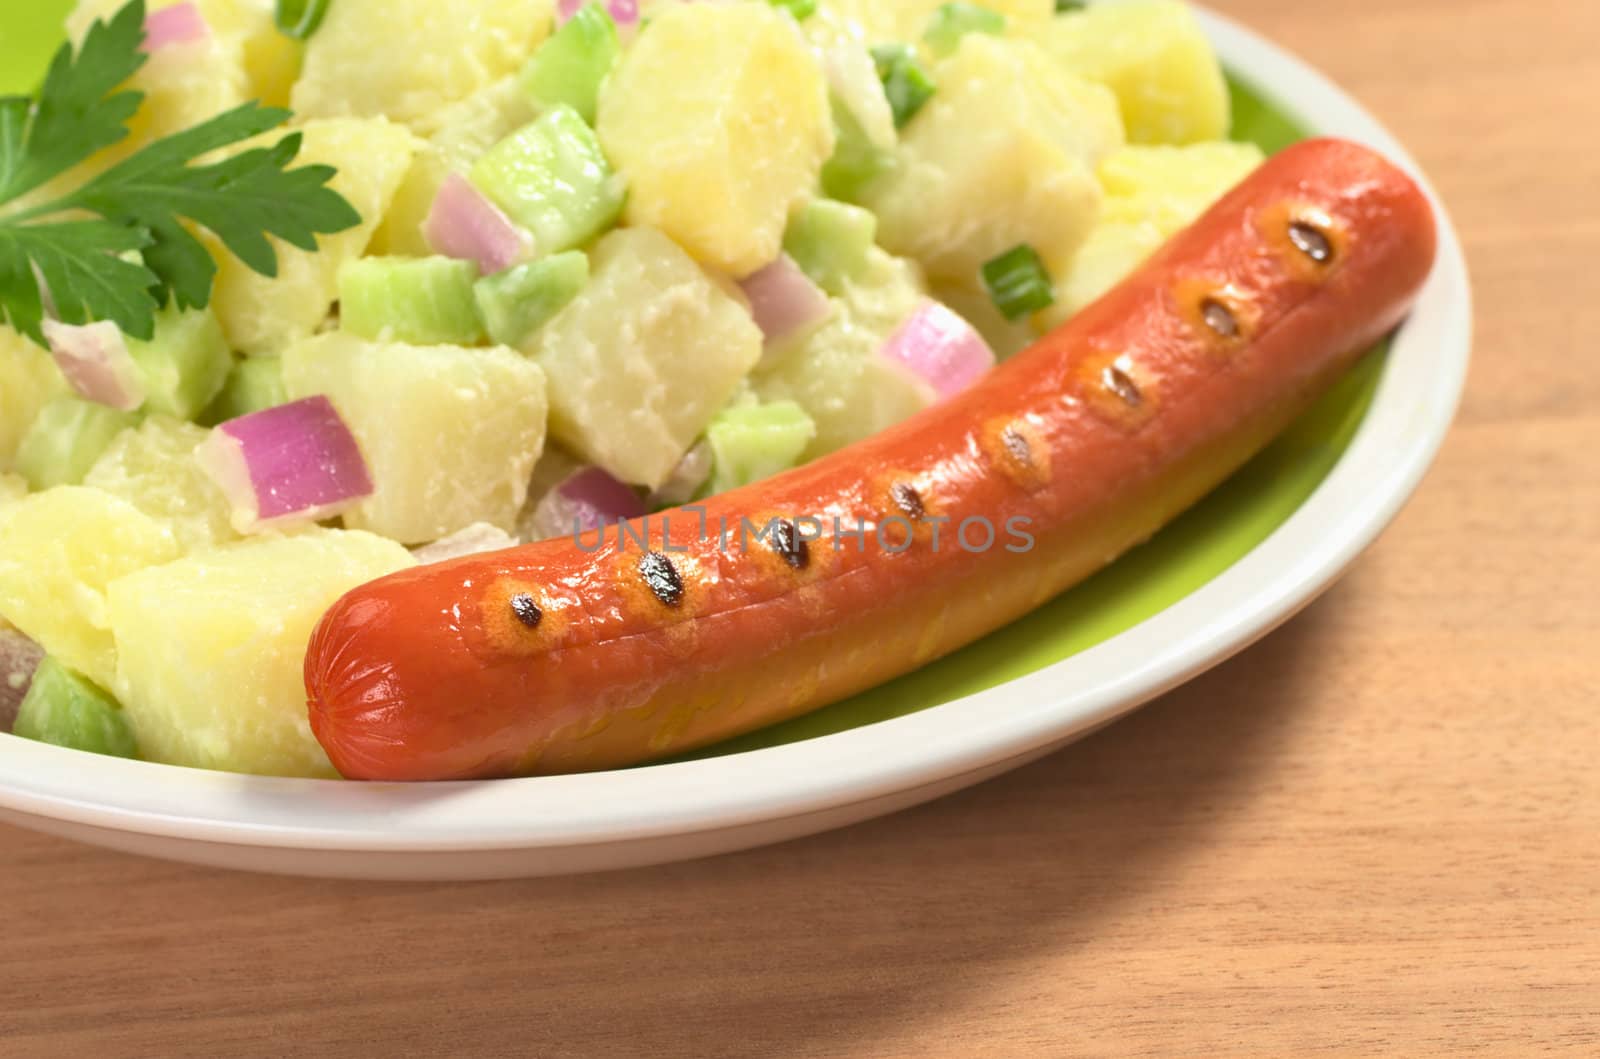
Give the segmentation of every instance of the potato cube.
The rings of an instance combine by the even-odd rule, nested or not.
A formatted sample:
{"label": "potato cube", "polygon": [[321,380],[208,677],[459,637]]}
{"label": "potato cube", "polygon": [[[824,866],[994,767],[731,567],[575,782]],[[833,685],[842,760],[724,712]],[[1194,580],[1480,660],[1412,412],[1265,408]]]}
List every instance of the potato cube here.
{"label": "potato cube", "polygon": [[343,593],[371,580],[415,563],[401,545],[366,533],[318,529],[299,536],[257,538],[145,570],[117,580],[108,588],[110,621],[118,658],[114,689],[144,756],[154,761],[190,767],[281,776],[332,777],[335,773],[311,732],[303,676],[305,652],[317,621]]}
{"label": "potato cube", "polygon": [[90,470],[83,483],[128,501],[152,518],[168,527],[184,553],[212,548],[239,539],[230,522],[230,504],[219,488],[202,470],[193,452],[209,435],[207,430],[179,420],[156,416],[134,429],[121,432]]}
{"label": "potato cube", "polygon": [[536,335],[537,358],[549,377],[552,435],[623,481],[653,489],[661,485],[762,354],[763,336],[739,295],[710,278],[683,249],[654,228],[626,228],[603,237],[592,252],[590,282],[583,292]]}
{"label": "potato cube", "polygon": [[904,130],[896,172],[868,187],[867,205],[880,216],[880,242],[892,252],[915,258],[936,278],[971,284],[983,263],[1021,243],[1030,243],[1045,257],[1069,255],[1095,225],[1101,197],[1094,166],[1123,143],[1115,101],[1106,89],[1066,74],[1032,45],[977,34],[966,37],[953,57],[937,67],[938,92]]}
{"label": "potato cube", "polygon": [[521,353],[502,347],[421,346],[367,341],[344,333],[329,333],[296,344],[283,355],[284,382],[291,399],[326,395],[352,430],[367,463],[376,492],[344,514],[345,524],[413,544],[429,543],[480,521],[510,530],[525,500],[530,473],[544,446],[546,418],[545,378],[539,367]]}
{"label": "potato cube", "polygon": [[764,3],[735,6],[683,5],[666,9],[648,26],[607,83],[600,102],[598,129],[603,148],[629,181],[628,223],[660,229],[702,262],[739,278],[754,272],[777,258],[789,212],[814,192],[822,166],[832,152],[834,132],[824,72],[789,16]]}
{"label": "potato cube", "polygon": [[549,33],[553,22],[553,0],[340,0],[336,1],[306,48],[303,72],[292,93],[293,110],[303,117],[388,117],[428,135],[440,128],[438,117],[442,109],[517,71]]}
{"label": "potato cube", "polygon": [[165,563],[177,557],[180,550],[170,530],[126,501],[102,491],[78,486],[61,486],[37,493],[7,507],[0,516],[0,619],[11,623],[64,664],[109,688],[115,671],[115,653],[105,592],[111,581],[148,566]]}
{"label": "potato cube", "polygon": [[1125,3],[1096,3],[1082,11],[1056,19],[1037,37],[1058,63],[1081,76],[1103,84],[1116,93],[1130,143],[1140,144],[1186,144],[1219,139],[1228,134],[1231,116],[1229,95],[1219,61],[1188,4],[1174,0],[1138,0]]}

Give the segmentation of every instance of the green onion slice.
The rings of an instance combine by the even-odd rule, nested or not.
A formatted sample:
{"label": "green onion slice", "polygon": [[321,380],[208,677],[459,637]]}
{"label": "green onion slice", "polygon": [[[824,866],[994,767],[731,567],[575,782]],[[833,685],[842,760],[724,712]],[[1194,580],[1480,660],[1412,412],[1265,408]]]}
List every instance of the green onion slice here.
{"label": "green onion slice", "polygon": [[1052,305],[1055,300],[1051,278],[1038,253],[1030,245],[1021,244],[982,265],[981,274],[984,285],[995,306],[1008,321],[1014,321]]}
{"label": "green onion slice", "polygon": [[943,5],[934,12],[924,33],[924,39],[935,55],[942,58],[954,52],[967,33],[981,33],[994,36],[1005,35],[1007,24],[1005,16],[988,8],[958,0]]}
{"label": "green onion slice", "polygon": [[797,21],[802,21],[816,12],[819,0],[768,0],[773,6],[788,10]]}
{"label": "green onion slice", "polygon": [[937,89],[936,83],[910,46],[901,44],[875,46],[872,53],[894,115],[896,127],[902,129],[933,96]]}
{"label": "green onion slice", "polygon": [[331,4],[331,0],[276,0],[275,23],[280,32],[297,40],[308,40],[320,26]]}

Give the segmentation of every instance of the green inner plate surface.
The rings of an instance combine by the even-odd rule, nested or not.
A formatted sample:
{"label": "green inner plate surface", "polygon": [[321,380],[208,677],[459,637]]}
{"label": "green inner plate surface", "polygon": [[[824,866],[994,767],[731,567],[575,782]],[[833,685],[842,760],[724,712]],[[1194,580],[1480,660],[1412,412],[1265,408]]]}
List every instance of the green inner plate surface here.
{"label": "green inner plate surface", "polygon": [[[905,715],[991,688],[1092,647],[1146,620],[1209,582],[1261,543],[1307,499],[1341,458],[1369,406],[1385,364],[1383,348],[1368,356],[1287,433],[1193,509],[1148,542],[1096,576],[1001,631],[920,670],[815,713],[703,751],[694,756],[714,756],[799,741]],[[27,92],[35,86],[60,36],[61,17],[71,6],[67,0],[36,0],[24,10],[10,9],[0,16],[0,93]],[[1294,120],[1252,86],[1230,78],[1234,117],[1233,137],[1275,152],[1305,136]]]}

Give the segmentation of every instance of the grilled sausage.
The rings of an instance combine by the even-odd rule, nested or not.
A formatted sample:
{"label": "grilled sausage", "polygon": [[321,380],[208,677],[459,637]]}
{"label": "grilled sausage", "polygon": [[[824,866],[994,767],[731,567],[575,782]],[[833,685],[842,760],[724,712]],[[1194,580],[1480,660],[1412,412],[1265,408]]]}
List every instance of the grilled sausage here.
{"label": "grilled sausage", "polygon": [[815,709],[931,661],[1017,618],[1142,542],[1256,454],[1405,314],[1430,269],[1436,244],[1429,201],[1406,175],[1370,150],[1337,140],[1299,144],[1268,162],[1118,287],[963,394],[852,448],[775,478],[604,536],[563,538],[395,574],[351,592],[329,611],[311,641],[305,671],[313,730],[345,777],[378,780],[436,780],[524,775],[623,766],[698,747]]}

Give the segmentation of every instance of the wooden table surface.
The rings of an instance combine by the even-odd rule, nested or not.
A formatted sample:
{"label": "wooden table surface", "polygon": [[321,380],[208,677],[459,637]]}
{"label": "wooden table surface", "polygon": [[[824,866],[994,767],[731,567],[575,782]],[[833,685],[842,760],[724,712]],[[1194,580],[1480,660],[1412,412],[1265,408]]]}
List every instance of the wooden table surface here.
{"label": "wooden table surface", "polygon": [[1476,360],[1459,423],[1419,496],[1350,576],[1297,620],[1242,656],[1102,734],[1029,768],[920,810],[810,840],[710,861],[600,877],[484,885],[383,886],[251,877],[141,860],[0,827],[0,1055],[360,1054],[598,1056],[1524,1055],[1600,1055],[1600,266],[1600,5],[1588,0],[1222,0],[1217,4],[1319,64],[1383,116],[1431,170],[1466,240],[1478,297]]}

